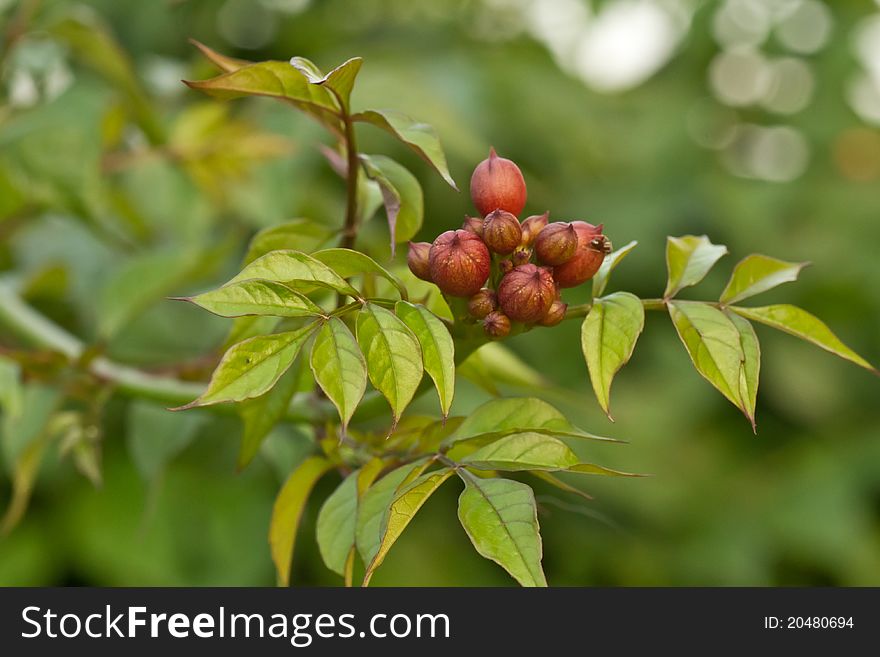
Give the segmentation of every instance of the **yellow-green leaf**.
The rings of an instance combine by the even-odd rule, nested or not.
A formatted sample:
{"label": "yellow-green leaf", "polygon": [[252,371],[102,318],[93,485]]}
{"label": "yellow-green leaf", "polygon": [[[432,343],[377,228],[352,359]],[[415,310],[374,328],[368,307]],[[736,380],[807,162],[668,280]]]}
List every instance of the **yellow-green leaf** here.
{"label": "yellow-green leaf", "polygon": [[331,317],[317,333],[311,353],[311,367],[317,383],[338,410],[344,431],[366,389],[367,373],[366,363],[357,342],[343,321],[336,317]]}
{"label": "yellow-green leaf", "polygon": [[444,152],[434,129],[430,125],[415,120],[399,112],[388,110],[369,110],[355,114],[352,118],[356,121],[370,123],[386,131],[414,150],[417,154],[434,167],[447,183],[454,189],[458,189],[449,171]]}
{"label": "yellow-green leaf", "polygon": [[280,250],[293,250],[301,252],[310,252],[327,242],[332,236],[331,230],[326,226],[307,219],[297,219],[265,228],[256,233],[251,240],[248,251],[244,261],[246,265],[271,251]]}
{"label": "yellow-green leaf", "polygon": [[369,177],[379,185],[387,217],[391,241],[392,257],[397,243],[409,240],[420,230],[423,222],[424,209],[423,192],[417,179],[404,167],[390,158],[380,155],[360,156]]}
{"label": "yellow-green leaf", "polygon": [[478,553],[500,565],[522,586],[543,587],[548,585],[541,565],[542,555],[542,546],[533,490],[524,483],[501,478],[481,479],[464,472],[463,477],[466,486],[459,499],[458,515],[461,523]]}
{"label": "yellow-green leaf", "polygon": [[731,307],[731,310],[744,317],[767,325],[795,336],[812,343],[821,348],[877,374],[877,369],[867,361],[847,346],[835,335],[825,323],[801,308],[787,304],[782,304],[753,308]]}
{"label": "yellow-green leaf", "polygon": [[306,254],[291,250],[276,250],[263,255],[244,267],[242,271],[229,282],[231,283],[251,279],[262,279],[283,283],[293,288],[306,292],[318,287],[328,288],[353,297],[358,297],[358,292],[327,265]]}
{"label": "yellow-green leaf", "polygon": [[424,369],[434,382],[440,402],[441,411],[444,417],[448,416],[455,392],[455,364],[454,343],[451,335],[445,324],[424,306],[401,301],[396,304],[395,309],[397,315],[416,337],[420,345]]}
{"label": "yellow-green leaf", "polygon": [[594,391],[601,407],[610,418],[610,390],[613,378],[623,365],[629,361],[634,349],[638,338],[644,327],[644,309],[640,300],[630,293],[618,292],[603,298],[594,299],[592,308],[582,324],[581,343]]}
{"label": "yellow-green leaf", "polygon": [[302,513],[311,491],[318,479],[332,467],[331,463],[322,457],[312,456],[301,463],[285,482],[274,503],[269,530],[269,542],[273,561],[277,571],[279,586],[289,586],[291,565],[294,552],[297,531]]}
{"label": "yellow-green leaf", "polygon": [[350,96],[357,76],[363,62],[362,58],[358,57],[350,59],[331,71],[326,75],[321,75],[320,71],[309,61],[299,57],[291,59],[291,65],[303,72],[312,84],[322,86],[330,90],[337,99],[347,114],[350,108]]}
{"label": "yellow-green leaf", "polygon": [[322,309],[304,295],[279,282],[257,279],[250,279],[232,282],[220,288],[192,297],[181,298],[195,304],[217,315],[225,317],[238,317],[252,315],[262,315],[282,317],[299,317],[323,315]]}
{"label": "yellow-green leaf", "polygon": [[192,402],[175,410],[182,410],[193,407],[204,406],[224,402],[233,402],[258,397],[270,389],[291,365],[302,347],[317,326],[317,323],[312,323],[302,329],[265,336],[257,336],[233,345],[224,355],[214,372],[206,390],[201,396]]}
{"label": "yellow-green leaf", "polygon": [[744,359],[741,366],[740,375],[740,396],[743,403],[743,409],[751,423],[754,431],[756,431],[755,416],[760,369],[760,359],[761,355],[759,342],[752,325],[749,321],[727,309],[725,313],[739,333]]}
{"label": "yellow-green leaf", "polygon": [[593,291],[593,297],[599,297],[604,293],[611,274],[617,266],[637,245],[638,241],[631,241],[631,242],[607,255],[604,259],[599,269],[592,279]]}
{"label": "yellow-green leaf", "polygon": [[422,353],[417,339],[402,321],[392,312],[379,306],[368,303],[361,308],[357,316],[357,340],[366,359],[368,374],[373,385],[388,401],[392,410],[394,426],[418,388],[423,374]]}
{"label": "yellow-green leaf", "polygon": [[328,266],[342,278],[347,279],[353,276],[365,274],[375,274],[384,278],[396,288],[402,299],[407,299],[407,291],[401,280],[379,264],[373,259],[364,253],[350,249],[342,248],[330,248],[313,253],[312,257]]}
{"label": "yellow-green leaf", "polygon": [[773,288],[786,282],[795,281],[801,270],[810,263],[791,263],[760,254],[752,254],[743,259],[735,266],[730,279],[720,297],[721,303],[729,305]]}
{"label": "yellow-green leaf", "polygon": [[520,471],[525,470],[565,470],[577,464],[579,459],[566,444],[553,436],[532,432],[521,432],[502,437],[480,448],[461,459],[461,463],[482,470]]}
{"label": "yellow-green leaf", "polygon": [[682,288],[692,286],[700,282],[711,269],[717,261],[728,252],[725,246],[712,244],[706,236],[698,236],[689,235],[681,237],[667,237],[666,255],[668,274],[668,281],[664,294],[664,298],[670,298],[676,295]]}
{"label": "yellow-green leaf", "polygon": [[377,552],[367,567],[364,578],[364,587],[368,584],[373,573],[381,564],[390,549],[412,519],[434,491],[455,472],[450,468],[444,468],[420,476],[397,493],[389,506],[384,518],[382,535]]}

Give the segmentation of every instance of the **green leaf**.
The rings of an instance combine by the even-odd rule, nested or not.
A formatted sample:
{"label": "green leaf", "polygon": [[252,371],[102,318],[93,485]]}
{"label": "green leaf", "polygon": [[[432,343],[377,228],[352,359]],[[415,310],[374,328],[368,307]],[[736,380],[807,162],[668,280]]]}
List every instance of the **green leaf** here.
{"label": "green leaf", "polygon": [[424,306],[401,301],[396,304],[395,309],[398,316],[415,335],[420,345],[424,369],[434,382],[438,394],[442,415],[447,418],[453,400],[455,389],[455,365],[454,342],[450,333],[445,324]]}
{"label": "green leaf", "polygon": [[325,501],[318,514],[316,528],[316,538],[323,561],[328,568],[340,575],[344,574],[346,561],[354,543],[354,537],[357,507],[357,485],[360,469],[348,476]]}
{"label": "green leaf", "polygon": [[744,317],[762,323],[805,340],[827,351],[856,364],[877,374],[877,369],[847,346],[820,320],[806,311],[793,305],[784,304],[752,308],[733,307],[729,309]]}
{"label": "green leaf", "polygon": [[237,98],[247,96],[263,96],[283,100],[291,103],[329,125],[338,126],[339,122],[335,100],[331,93],[325,88],[311,83],[303,73],[288,62],[274,61],[266,61],[248,65],[207,80],[197,81],[183,81],[190,87],[222,100]]}
{"label": "green leaf", "polygon": [[331,468],[332,464],[322,457],[312,456],[303,461],[285,482],[274,503],[269,530],[269,541],[272,558],[275,565],[280,586],[289,586],[291,566],[295,545],[297,529],[307,500],[317,480]]}
{"label": "green leaf", "polygon": [[396,243],[409,240],[419,231],[423,223],[424,207],[423,192],[417,179],[404,167],[390,158],[380,155],[360,156],[369,177],[377,182],[380,188],[385,208],[390,232],[392,256],[394,255]]}
{"label": "green leaf", "polygon": [[760,359],[761,355],[759,342],[751,323],[745,319],[726,309],[725,314],[737,330],[740,336],[740,343],[744,357],[740,371],[740,397],[743,403],[743,409],[752,425],[753,429],[756,433],[755,415],[760,369]]}
{"label": "green leaf", "polygon": [[189,42],[197,48],[207,59],[213,63],[224,72],[232,72],[254,63],[247,60],[232,58],[221,54],[202,43],[190,37]]}
{"label": "green leaf", "polygon": [[591,495],[559,478],[555,475],[549,472],[539,470],[535,470],[529,474],[531,474],[560,490],[577,495],[587,500],[591,500],[595,499]]}
{"label": "green leaf", "polygon": [[588,474],[604,476],[627,477],[643,477],[644,475],[619,471],[602,466],[590,463],[578,463],[565,471],[578,474]]}
{"label": "green leaf", "polygon": [[174,410],[180,410],[224,402],[237,401],[258,397],[270,389],[291,365],[302,347],[317,326],[317,321],[299,330],[250,338],[231,347],[224,355],[215,370],[205,392],[196,400]]}
{"label": "green leaf", "polygon": [[725,246],[712,244],[706,236],[698,236],[689,235],[681,237],[667,237],[667,244],[666,255],[668,274],[668,281],[664,294],[664,298],[670,298],[676,295],[682,288],[692,286],[700,282],[712,268],[717,261],[728,252]]}
{"label": "green leaf", "polygon": [[791,282],[796,280],[801,270],[809,264],[804,262],[800,263],[791,263],[760,254],[753,254],[744,258],[735,266],[730,279],[720,297],[720,302],[729,305],[773,288],[786,282]]}
{"label": "green leaf", "polygon": [[358,292],[354,288],[328,266],[308,255],[297,251],[287,250],[277,250],[266,254],[249,264],[228,283],[251,279],[263,279],[286,284],[291,287],[307,292],[317,287],[323,287],[357,298]]}
{"label": "green leaf", "polygon": [[294,57],[290,63],[304,74],[311,83],[329,89],[338,100],[343,110],[348,113],[350,109],[350,96],[357,76],[363,62],[362,58],[358,57],[349,59],[326,75],[321,75],[319,70],[309,61],[299,57]]}
{"label": "green leaf", "polygon": [[422,355],[418,341],[406,325],[392,312],[384,308],[368,303],[361,308],[357,316],[357,340],[366,359],[368,374],[373,386],[387,399],[392,410],[392,430],[406,407],[410,402],[419,386],[423,373]]}
{"label": "green leaf", "polygon": [[330,248],[313,253],[312,257],[330,267],[341,277],[345,279],[358,275],[367,274],[376,274],[386,279],[396,288],[402,299],[407,299],[407,291],[401,280],[364,253],[350,249],[342,248]]}
{"label": "green leaf", "polygon": [[170,413],[160,405],[136,399],[130,404],[126,414],[126,443],[133,463],[140,474],[146,481],[153,481],[161,474],[166,464],[190,444],[205,421],[205,417],[197,413],[178,414]]}
{"label": "green leaf", "polygon": [[482,479],[464,473],[463,478],[466,486],[459,499],[458,514],[461,523],[478,553],[502,566],[521,586],[542,587],[547,585],[541,564],[542,546],[533,490],[524,483],[501,478]]}
{"label": "green leaf", "polygon": [[324,244],[332,237],[333,233],[328,227],[306,219],[297,219],[265,228],[256,233],[252,239],[244,262],[248,264],[271,251],[280,250],[293,250],[303,252],[310,252]]}
{"label": "green leaf", "polygon": [[252,315],[264,315],[282,317],[299,317],[324,315],[322,309],[304,295],[278,282],[259,279],[249,279],[230,283],[220,288],[192,297],[181,298],[220,316],[227,317],[238,317]]}
{"label": "green leaf", "polygon": [[629,293],[619,292],[603,298],[594,299],[592,308],[582,324],[581,343],[594,391],[601,407],[610,418],[610,390],[614,375],[630,360],[638,338],[644,327],[644,309],[640,299]]}
{"label": "green leaf", "polygon": [[317,383],[338,410],[344,432],[352,415],[366,390],[367,370],[365,361],[357,342],[343,321],[337,317],[331,317],[329,321],[325,322],[317,334],[311,353],[311,368]]}
{"label": "green leaf", "polygon": [[430,464],[426,459],[398,467],[387,474],[366,490],[362,496],[357,510],[356,531],[356,545],[363,562],[367,564],[372,562],[378,551],[382,535],[382,523],[385,513],[401,486],[418,476]]}
{"label": "green leaf", "polygon": [[607,255],[604,259],[599,269],[593,278],[593,297],[599,297],[604,293],[612,272],[617,266],[637,245],[638,241],[631,241],[631,242]]}
{"label": "green leaf", "polygon": [[728,317],[720,310],[706,303],[687,301],[674,301],[667,304],[671,318],[681,340],[698,372],[728,399],[748,416],[747,407],[741,396],[740,374],[745,357],[743,351],[740,333]]}
{"label": "green leaf", "polygon": [[468,416],[456,432],[445,443],[452,444],[468,439],[485,436],[496,437],[509,433],[532,431],[554,435],[592,439],[609,440],[586,432],[572,425],[560,411],[542,400],[535,398],[505,398],[490,401],[479,407]]}
{"label": "green leaf", "polygon": [[417,154],[434,167],[447,183],[457,192],[458,188],[449,171],[445,155],[435,131],[430,125],[415,120],[401,113],[389,110],[369,110],[352,115],[352,119],[356,121],[370,123],[386,131],[414,150]]}
{"label": "green leaf", "polygon": [[565,470],[577,464],[579,459],[564,442],[552,436],[533,432],[524,432],[505,436],[481,448],[460,460],[463,464],[482,470],[499,470],[510,471],[533,470]]}
{"label": "green leaf", "polygon": [[432,494],[453,474],[454,470],[450,468],[444,468],[420,476],[396,494],[389,506],[383,521],[382,535],[377,552],[367,567],[364,577],[364,585],[367,585],[375,570],[380,566],[388,552],[418,511]]}
{"label": "green leaf", "polygon": [[257,453],[263,441],[276,424],[283,418],[297,387],[299,381],[300,369],[294,365],[284,373],[270,390],[259,397],[242,402],[237,410],[243,422],[243,430],[241,443],[235,467],[240,471],[248,465]]}
{"label": "green leaf", "polygon": [[5,512],[0,521],[0,537],[5,537],[13,530],[25,514],[31,495],[46,449],[51,441],[51,436],[44,434],[28,444],[19,455],[14,464],[11,478],[12,494]]}

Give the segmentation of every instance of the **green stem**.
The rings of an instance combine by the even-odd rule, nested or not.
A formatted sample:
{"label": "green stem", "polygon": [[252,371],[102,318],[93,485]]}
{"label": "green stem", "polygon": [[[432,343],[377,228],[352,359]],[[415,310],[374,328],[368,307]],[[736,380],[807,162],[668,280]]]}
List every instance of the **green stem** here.
{"label": "green stem", "polygon": [[358,215],[357,198],[360,163],[359,163],[354,124],[347,112],[343,112],[344,130],[344,136],[347,158],[347,197],[345,221],[342,233],[341,247],[350,249],[354,247],[357,233]]}
{"label": "green stem", "polygon": [[[566,310],[565,320],[584,317],[588,314],[592,307],[592,303],[586,303],[571,306]],[[652,311],[665,311],[667,301],[660,298],[653,298],[649,299],[642,299],[642,304],[645,310]]]}

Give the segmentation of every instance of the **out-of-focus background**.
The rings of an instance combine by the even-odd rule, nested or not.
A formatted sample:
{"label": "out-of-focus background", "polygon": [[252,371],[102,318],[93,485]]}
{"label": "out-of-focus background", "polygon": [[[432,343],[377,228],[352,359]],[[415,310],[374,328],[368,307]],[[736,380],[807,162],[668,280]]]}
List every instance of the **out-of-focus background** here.
{"label": "out-of-focus background", "polygon": [[[29,304],[118,360],[157,371],[197,370],[224,339],[229,322],[163,299],[216,286],[235,271],[252,231],[298,216],[337,225],[344,203],[342,187],[314,145],[327,138],[309,119],[267,99],[216,104],[179,83],[214,73],[187,41],[188,36],[246,60],[308,56],[325,70],[357,54],[365,59],[353,104],[399,109],[435,125],[461,188],[490,145],[522,166],[529,188],[529,211],[602,223],[617,246],[636,238],[640,244],[616,272],[611,285],[649,298],[663,292],[665,235],[705,233],[732,252],[689,298],[713,298],[735,261],[753,251],[812,263],[799,280],[755,302],[790,301],[818,314],[850,345],[876,364],[880,357],[880,3],[867,0],[357,0],[117,0],[0,2],[0,270],[19,279]],[[585,428],[628,440],[630,444],[590,447],[598,462],[655,476],[637,480],[597,478],[586,483],[596,500],[587,504],[538,487],[547,577],[553,585],[880,585],[880,385],[872,375],[785,335],[758,328],[764,352],[756,437],[739,413],[696,375],[666,318],[653,312],[632,361],[615,382],[613,426],[592,399],[575,323],[518,337],[509,343],[521,359],[552,383],[540,391]],[[0,544],[0,585],[270,585],[275,581],[265,537],[273,498],[290,468],[309,448],[308,438],[289,425],[274,431],[257,460],[240,475],[234,469],[239,427],[234,417],[168,413],[158,404],[114,398],[104,406],[71,381],[63,386],[79,404],[66,434],[75,445],[93,445],[101,425],[102,483],[98,488],[77,472],[70,454],[43,463],[26,516]],[[508,585],[507,575],[475,554],[454,516],[454,484],[432,497],[373,578],[376,585]],[[363,150],[382,149],[412,168],[426,190],[424,240],[459,224],[470,203],[404,149],[367,126],[360,133]],[[11,454],[58,409],[58,382],[31,377],[16,414],[4,413],[0,505],[9,501]],[[321,562],[313,537],[316,503],[306,511],[292,579],[297,584],[340,584]],[[489,394],[462,380],[454,409],[464,413]],[[52,357],[36,352],[32,368],[52,371]],[[12,350],[19,342],[0,327],[0,347]],[[93,450],[74,453],[87,473]],[[318,500],[336,485],[329,477],[317,489]],[[116,40],[132,64],[125,67],[111,39]]]}

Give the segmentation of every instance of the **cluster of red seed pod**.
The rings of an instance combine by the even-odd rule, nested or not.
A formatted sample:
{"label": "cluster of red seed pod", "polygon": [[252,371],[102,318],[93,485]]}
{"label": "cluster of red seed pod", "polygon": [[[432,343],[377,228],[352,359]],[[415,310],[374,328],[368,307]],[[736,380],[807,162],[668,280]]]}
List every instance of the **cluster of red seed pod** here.
{"label": "cluster of red seed pod", "polygon": [[[487,159],[478,164],[472,175],[470,189],[472,201],[482,217],[466,217],[461,229],[445,231],[432,242],[410,243],[408,263],[410,269],[417,277],[434,283],[448,296],[469,298],[468,311],[471,317],[481,322],[486,333],[493,338],[502,338],[510,332],[511,322],[552,327],[564,318],[567,306],[561,299],[560,289],[578,286],[594,276],[612,245],[602,233],[603,225],[596,226],[582,221],[548,223],[549,213],[530,216],[520,223],[518,216],[525,207],[527,192],[522,174],[515,162],[498,156],[492,148]],[[494,288],[486,284],[491,281],[498,281]],[[497,267],[497,275],[493,277],[493,267]]]}

